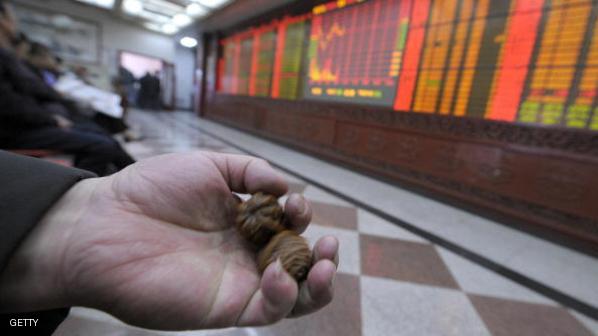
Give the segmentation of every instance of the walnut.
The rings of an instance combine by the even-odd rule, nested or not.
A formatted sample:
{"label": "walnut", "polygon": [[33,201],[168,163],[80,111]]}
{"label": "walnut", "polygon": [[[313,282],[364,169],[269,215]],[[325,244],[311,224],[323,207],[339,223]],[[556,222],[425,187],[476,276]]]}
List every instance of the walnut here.
{"label": "walnut", "polygon": [[283,223],[283,209],[278,203],[277,198],[273,196],[261,193],[257,193],[248,200],[239,204],[238,209],[238,214],[236,218],[237,228],[242,236],[259,247],[263,246],[276,234],[286,229]]}
{"label": "walnut", "polygon": [[293,277],[299,282],[306,278],[312,263],[312,253],[305,239],[292,231],[286,230],[275,235],[270,241],[265,248],[260,251],[258,255],[258,268],[262,273],[269,264],[280,258],[283,268]]}
{"label": "walnut", "polygon": [[257,246],[260,250],[258,254],[258,267],[261,273],[271,263],[280,258],[283,268],[299,282],[306,278],[312,263],[312,253],[306,240],[293,231],[288,230],[284,223],[284,211],[274,196],[257,193],[253,197],[239,205],[236,220],[238,230],[243,237]]}

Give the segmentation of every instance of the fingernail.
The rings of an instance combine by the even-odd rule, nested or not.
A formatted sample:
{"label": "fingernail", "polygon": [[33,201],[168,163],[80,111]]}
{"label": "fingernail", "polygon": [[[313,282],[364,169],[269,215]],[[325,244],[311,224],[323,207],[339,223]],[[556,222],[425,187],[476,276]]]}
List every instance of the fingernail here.
{"label": "fingernail", "polygon": [[332,287],[333,287],[335,282],[336,276],[336,274],[338,273],[334,272],[332,277],[329,283],[329,286]]}
{"label": "fingernail", "polygon": [[297,209],[299,214],[304,214],[306,210],[305,201],[305,200],[303,197],[303,196],[297,194],[296,197],[298,199],[297,204]]}
{"label": "fingernail", "polygon": [[338,239],[332,236],[327,236],[326,239],[330,242],[328,243],[334,246],[334,250],[338,251],[339,247],[340,248]]}

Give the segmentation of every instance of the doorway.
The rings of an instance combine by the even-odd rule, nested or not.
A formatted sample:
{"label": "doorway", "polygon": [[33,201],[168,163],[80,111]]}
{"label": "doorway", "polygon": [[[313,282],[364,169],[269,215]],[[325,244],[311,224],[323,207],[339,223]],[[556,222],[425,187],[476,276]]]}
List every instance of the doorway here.
{"label": "doorway", "polygon": [[126,89],[127,100],[129,101],[130,105],[145,109],[158,110],[173,110],[175,106],[175,65],[158,58],[127,51],[119,51],[119,76]]}

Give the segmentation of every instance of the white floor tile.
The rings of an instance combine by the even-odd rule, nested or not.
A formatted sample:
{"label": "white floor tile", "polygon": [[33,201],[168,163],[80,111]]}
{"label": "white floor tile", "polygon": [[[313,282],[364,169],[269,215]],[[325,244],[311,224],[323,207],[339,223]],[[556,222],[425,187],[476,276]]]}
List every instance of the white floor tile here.
{"label": "white floor tile", "polygon": [[315,187],[311,185],[308,185],[302,194],[309,200],[344,206],[352,206],[352,204],[345,201],[319,188]]}
{"label": "white floor tile", "polygon": [[477,265],[443,248],[436,247],[436,248],[453,276],[463,291],[468,293],[522,301],[536,303],[551,305],[558,305],[554,301],[530,290],[510,280]]}
{"label": "white floor tile", "polygon": [[411,335],[474,336],[490,335],[488,331],[472,305],[466,295],[459,291],[363,276],[361,280],[362,312],[363,336],[396,335]]}
{"label": "white floor tile", "polygon": [[579,313],[578,313],[571,310],[569,312],[576,318],[589,330],[595,335],[598,335],[598,320],[595,320],[588,317]]}
{"label": "white floor tile", "polygon": [[383,219],[363,209],[357,209],[358,219],[358,226],[359,232],[382,237],[389,238],[393,238],[423,243],[427,243],[428,241],[403,229],[398,226]]}
{"label": "white floor tile", "polygon": [[587,256],[581,255],[569,249],[561,247],[555,247],[551,244],[540,240],[532,240],[527,246],[505,262],[505,265],[526,274],[538,281],[543,282],[547,282],[556,288],[592,305],[598,306],[598,260]]}

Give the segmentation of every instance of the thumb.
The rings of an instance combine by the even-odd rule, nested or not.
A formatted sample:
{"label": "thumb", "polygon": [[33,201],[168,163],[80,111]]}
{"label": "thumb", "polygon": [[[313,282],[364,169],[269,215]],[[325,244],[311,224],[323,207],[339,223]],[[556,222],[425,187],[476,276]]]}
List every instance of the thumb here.
{"label": "thumb", "polygon": [[283,268],[279,258],[277,261],[268,266],[262,277],[260,289],[255,293],[240,316],[237,322],[237,326],[259,326],[273,323],[282,319],[290,313],[294,306],[298,296],[298,287],[295,281]]}
{"label": "thumb", "polygon": [[277,196],[283,196],[288,190],[288,186],[284,178],[271,167],[268,162],[262,159],[250,156],[214,153],[206,153],[207,157],[212,160],[233,192],[246,193],[255,193],[260,191]]}

